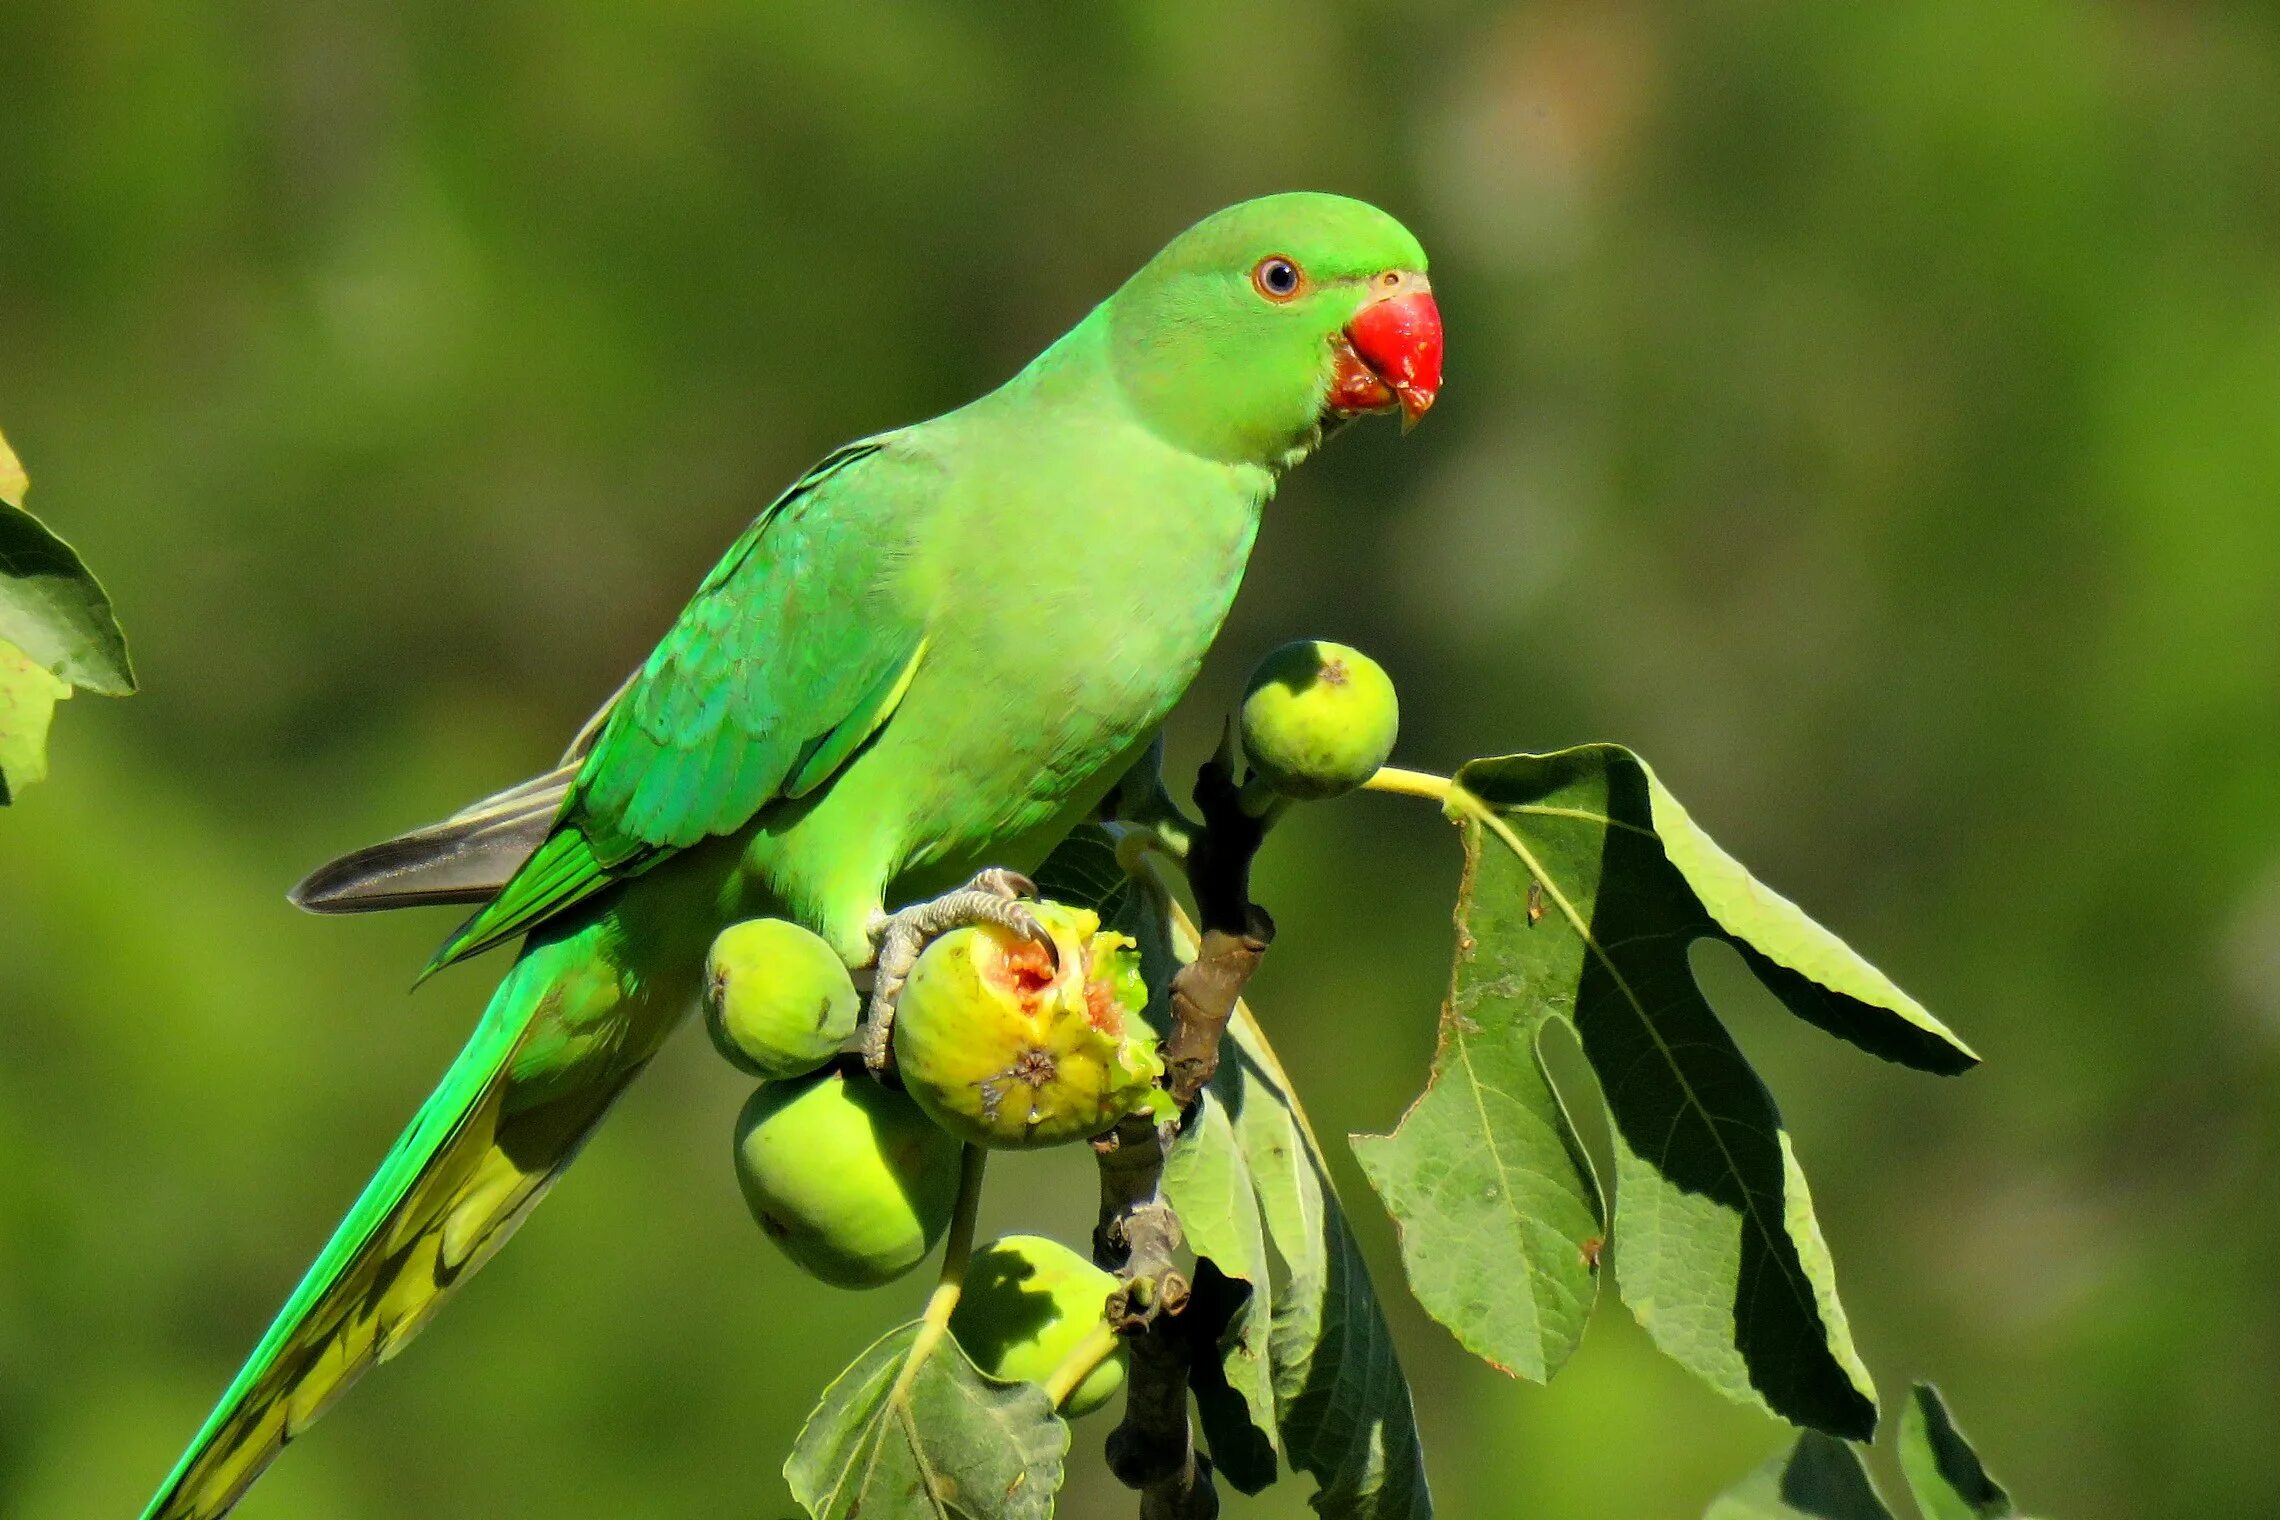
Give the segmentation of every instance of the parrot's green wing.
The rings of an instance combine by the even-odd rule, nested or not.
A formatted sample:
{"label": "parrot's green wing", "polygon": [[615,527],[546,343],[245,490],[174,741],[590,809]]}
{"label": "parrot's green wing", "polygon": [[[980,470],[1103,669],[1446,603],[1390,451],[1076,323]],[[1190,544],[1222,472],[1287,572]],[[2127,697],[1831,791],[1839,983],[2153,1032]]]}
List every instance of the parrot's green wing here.
{"label": "parrot's green wing", "polygon": [[743,827],[771,801],[811,791],[847,760],[890,716],[924,655],[923,628],[880,581],[881,539],[910,524],[934,473],[885,439],[848,446],[822,462],[762,513],[709,575],[665,639],[609,709],[544,841],[499,892],[437,954],[430,971],[498,945],[682,848]]}

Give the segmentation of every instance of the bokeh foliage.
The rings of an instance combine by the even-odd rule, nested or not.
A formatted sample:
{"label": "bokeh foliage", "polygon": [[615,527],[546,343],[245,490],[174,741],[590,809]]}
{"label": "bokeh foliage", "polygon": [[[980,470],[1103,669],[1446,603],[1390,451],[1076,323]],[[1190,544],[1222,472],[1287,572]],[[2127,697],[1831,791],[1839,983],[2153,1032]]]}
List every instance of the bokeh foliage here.
{"label": "bokeh foliage", "polygon": [[[2280,21],[2238,3],[1298,4],[603,6],[14,0],[0,17],[0,416],[130,621],[143,695],[71,713],[49,779],[0,821],[0,1511],[111,1518],[139,1504],[474,1017],[490,964],[403,995],[445,921],[300,919],[279,894],[307,865],[537,768],[635,660],[749,513],[834,442],[956,403],[1009,372],[1181,224],[1238,195],[1307,184],[1379,199],[1424,236],[1455,347],[1448,392],[1424,429],[1344,439],[1278,499],[1230,633],[1174,738],[1192,765],[1255,654],[1298,633],[1358,642],[1403,683],[1406,763],[1617,737],[1644,753],[1710,832],[1970,1035],[1986,1069],[1936,1085],[1795,1028],[1715,956],[1702,970],[1784,1105],[1864,1354],[1883,1382],[1934,1373],[2036,1511],[2070,1518],[2280,1510],[2278,1382],[2280,1082],[2280,428]],[[726,1164],[739,1082],[693,1037],[669,1050],[535,1221],[413,1353],[369,1381],[262,1483],[247,1517],[779,1512],[781,1456],[821,1383],[917,1301],[915,1284],[849,1297],[798,1280],[750,1231]],[[1300,814],[1276,832],[1257,885],[1283,928],[1254,1000],[1325,1132],[1387,1128],[1429,1061],[1455,871],[1441,824],[1396,800],[1363,798]],[[1508,1383],[1387,1292],[1446,1513],[1689,1515],[1782,1435],[1695,1385],[1611,1305],[1549,1389]],[[982,1228],[1079,1233],[1091,1199],[1082,1156],[996,1189]],[[1097,1512],[1096,1429],[1077,1426],[1068,1513]],[[1373,1270],[1396,1281],[1391,1230],[1354,1209]],[[1300,1482],[1243,1513],[1303,1514]]]}

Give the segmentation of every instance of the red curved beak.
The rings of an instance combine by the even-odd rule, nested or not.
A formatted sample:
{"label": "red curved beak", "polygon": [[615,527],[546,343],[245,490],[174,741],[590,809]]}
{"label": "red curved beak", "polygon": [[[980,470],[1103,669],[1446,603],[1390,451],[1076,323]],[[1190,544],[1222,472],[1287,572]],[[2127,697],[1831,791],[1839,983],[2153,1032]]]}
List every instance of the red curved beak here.
{"label": "red curved beak", "polygon": [[1433,405],[1442,382],[1444,337],[1437,306],[1423,276],[1403,274],[1387,291],[1361,308],[1343,330],[1345,352],[1341,352],[1330,399],[1331,408],[1345,415],[1401,407],[1406,431]]}

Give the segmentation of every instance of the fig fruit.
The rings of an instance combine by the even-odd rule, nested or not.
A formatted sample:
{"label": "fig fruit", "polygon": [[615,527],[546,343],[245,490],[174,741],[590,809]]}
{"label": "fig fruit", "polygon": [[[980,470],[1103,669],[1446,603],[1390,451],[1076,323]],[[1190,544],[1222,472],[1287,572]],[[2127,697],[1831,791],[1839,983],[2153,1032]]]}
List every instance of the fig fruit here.
{"label": "fig fruit", "polygon": [[942,1127],[963,1140],[994,1147],[1044,1146],[1095,1136],[1163,1095],[1155,1084],[1162,1070],[1152,1034],[1138,1018],[1147,996],[1134,943],[1124,935],[1101,930],[1095,913],[1049,902],[1031,905],[1035,916],[1052,937],[1056,952],[994,924],[961,928],[935,939],[920,956],[901,991],[892,1035],[897,1073],[917,1104]]}
{"label": "fig fruit", "polygon": [[953,1212],[961,1168],[959,1143],[928,1120],[906,1096],[889,1090],[860,1071],[836,1065],[806,1078],[762,1085],[744,1105],[735,1129],[735,1169],[745,1200],[762,1229],[796,1265],[826,1283],[849,1288],[875,1287],[899,1277],[923,1260],[941,1236]]}
{"label": "fig fruit", "polygon": [[773,1080],[806,1075],[829,1061],[855,1028],[860,1000],[847,969],[826,941],[802,926],[782,919],[758,919],[733,924],[716,937],[707,958],[704,1005],[706,1027],[716,1047],[728,1061],[752,1075]]}
{"label": "fig fruit", "polygon": [[1296,800],[1325,800],[1355,789],[1382,767],[1392,749],[1398,729],[1398,704],[1393,684],[1380,664],[1350,646],[1324,641],[1301,640],[1272,651],[1253,671],[1240,710],[1241,743],[1250,767],[1278,794]]}
{"label": "fig fruit", "polygon": [[[980,1371],[1001,1381],[1043,1383],[1057,1371],[1103,1317],[1108,1296],[1119,1286],[1115,1277],[1059,1242],[1039,1236],[1017,1235],[1001,1238],[975,1252],[965,1273],[962,1292],[949,1323],[953,1335]],[[1122,1346],[1073,1389],[1062,1405],[1062,1414],[1076,1418],[1099,1408],[1122,1386],[1126,1375]]]}

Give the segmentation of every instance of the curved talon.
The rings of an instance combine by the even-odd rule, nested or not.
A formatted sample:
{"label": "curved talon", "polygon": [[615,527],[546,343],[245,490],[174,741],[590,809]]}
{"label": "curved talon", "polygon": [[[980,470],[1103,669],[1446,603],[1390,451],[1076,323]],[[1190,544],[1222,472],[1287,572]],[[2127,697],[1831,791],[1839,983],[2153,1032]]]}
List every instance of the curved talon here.
{"label": "curved talon", "polygon": [[966,885],[965,890],[989,892],[1011,899],[1036,899],[1038,895],[1035,883],[1025,875],[1005,868],[991,867],[977,873]]}

